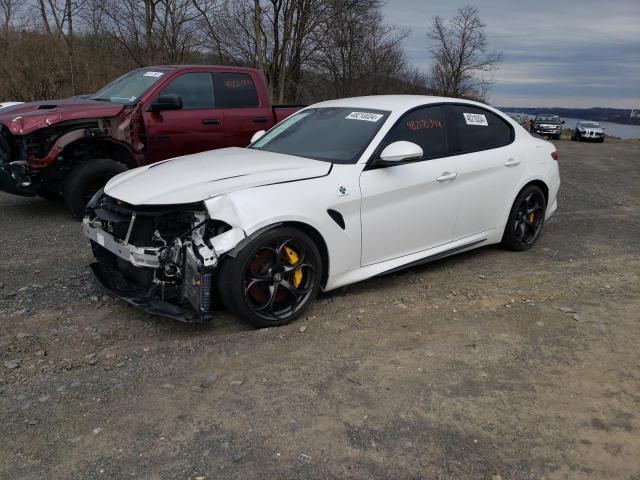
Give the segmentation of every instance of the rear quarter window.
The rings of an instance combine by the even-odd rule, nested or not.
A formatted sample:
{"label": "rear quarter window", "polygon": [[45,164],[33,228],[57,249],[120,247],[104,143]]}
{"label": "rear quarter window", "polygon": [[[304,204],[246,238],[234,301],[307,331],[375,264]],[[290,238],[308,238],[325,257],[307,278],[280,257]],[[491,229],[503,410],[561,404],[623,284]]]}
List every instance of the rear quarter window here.
{"label": "rear quarter window", "polygon": [[502,147],[512,143],[514,139],[514,132],[513,127],[500,117],[489,111],[477,107],[465,105],[448,105],[450,124],[453,129],[456,140],[453,153],[465,153]]}
{"label": "rear quarter window", "polygon": [[216,90],[216,97],[218,106],[225,108],[236,108],[255,107],[259,104],[257,92],[251,76],[247,74],[237,73],[217,73],[215,82]]}

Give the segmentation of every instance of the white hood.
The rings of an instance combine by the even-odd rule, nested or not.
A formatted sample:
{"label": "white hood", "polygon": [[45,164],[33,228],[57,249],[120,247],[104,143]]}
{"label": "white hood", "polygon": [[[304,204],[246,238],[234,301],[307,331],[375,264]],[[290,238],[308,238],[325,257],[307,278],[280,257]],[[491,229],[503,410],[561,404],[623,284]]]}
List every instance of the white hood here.
{"label": "white hood", "polygon": [[189,155],[134,169],[123,173],[110,180],[105,187],[105,194],[133,205],[151,205],[193,203],[236,190],[252,187],[324,176],[330,171],[331,163],[287,155],[256,150],[233,147]]}

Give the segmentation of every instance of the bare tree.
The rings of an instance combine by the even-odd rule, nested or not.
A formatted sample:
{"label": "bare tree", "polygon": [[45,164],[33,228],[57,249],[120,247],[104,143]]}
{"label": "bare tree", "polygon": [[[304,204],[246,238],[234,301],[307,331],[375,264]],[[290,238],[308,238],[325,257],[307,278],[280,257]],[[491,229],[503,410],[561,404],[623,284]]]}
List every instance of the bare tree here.
{"label": "bare tree", "polygon": [[454,17],[450,21],[436,15],[428,36],[434,43],[431,52],[433,56],[434,62],[431,68],[431,77],[432,87],[438,94],[455,97],[485,98],[490,81],[483,75],[495,69],[503,59],[503,54],[498,52],[489,52],[487,48],[488,44],[485,32],[485,27],[480,18],[478,9],[471,6],[466,6],[459,9]]}
{"label": "bare tree", "polygon": [[402,78],[418,79],[418,75],[408,75],[409,69],[402,46],[402,42],[408,33],[384,22],[380,11],[382,2],[378,0],[332,0],[330,14],[326,15],[324,25],[315,33],[321,37],[316,42],[318,46],[312,58],[313,70],[322,77],[327,79],[321,96],[339,97],[390,92],[404,93]]}

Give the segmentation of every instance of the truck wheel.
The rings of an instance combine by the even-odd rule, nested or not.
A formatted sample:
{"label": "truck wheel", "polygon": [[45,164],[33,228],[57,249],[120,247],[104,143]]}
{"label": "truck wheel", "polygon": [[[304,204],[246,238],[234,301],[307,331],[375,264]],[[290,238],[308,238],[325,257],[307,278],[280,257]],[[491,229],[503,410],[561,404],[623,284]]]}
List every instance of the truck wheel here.
{"label": "truck wheel", "polygon": [[95,193],[105,185],[108,181],[112,177],[127,170],[127,167],[122,163],[106,158],[89,160],[77,166],[72,170],[65,183],[64,192],[64,196],[65,204],[75,219],[81,220],[84,215],[86,205]]}

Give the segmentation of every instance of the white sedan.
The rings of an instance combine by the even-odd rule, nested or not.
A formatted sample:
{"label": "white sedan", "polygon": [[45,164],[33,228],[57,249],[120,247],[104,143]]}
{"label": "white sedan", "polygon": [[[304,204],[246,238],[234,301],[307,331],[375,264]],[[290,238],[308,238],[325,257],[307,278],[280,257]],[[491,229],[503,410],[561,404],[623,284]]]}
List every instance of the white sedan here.
{"label": "white sedan", "polygon": [[257,326],[283,325],[301,314],[318,293],[448,255],[500,242],[510,250],[523,251],[535,245],[545,222],[556,210],[560,182],[556,150],[550,142],[535,138],[506,115],[484,104],[457,99],[422,96],[371,96],[328,101],[305,108],[266,132],[257,132],[249,148],[230,148],[190,155],[127,171],[113,178],[90,202],[83,226],[97,260],[92,266],[100,282],[119,296],[149,312],[186,321],[210,321],[214,299],[220,299],[227,309]]}

